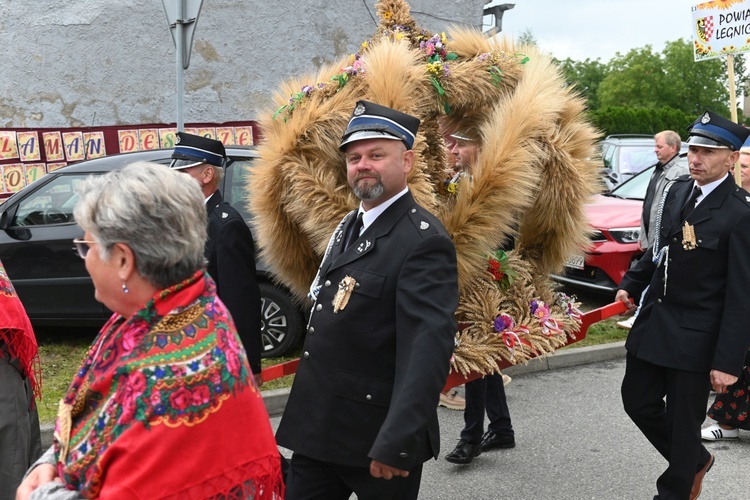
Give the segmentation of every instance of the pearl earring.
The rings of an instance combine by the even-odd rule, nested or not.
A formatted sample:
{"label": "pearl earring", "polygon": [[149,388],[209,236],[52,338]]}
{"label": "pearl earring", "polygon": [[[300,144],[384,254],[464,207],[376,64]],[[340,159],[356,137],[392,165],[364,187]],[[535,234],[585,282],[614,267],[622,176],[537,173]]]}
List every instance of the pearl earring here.
{"label": "pearl earring", "polygon": [[124,281],[122,284],[122,289],[125,294],[129,293],[129,289],[128,289],[126,284]]}

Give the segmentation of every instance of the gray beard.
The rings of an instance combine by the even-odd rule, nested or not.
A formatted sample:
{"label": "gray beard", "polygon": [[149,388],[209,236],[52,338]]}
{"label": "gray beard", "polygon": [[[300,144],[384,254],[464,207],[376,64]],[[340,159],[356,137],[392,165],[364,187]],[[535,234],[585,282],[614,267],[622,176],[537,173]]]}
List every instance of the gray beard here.
{"label": "gray beard", "polygon": [[361,200],[369,200],[377,198],[381,196],[384,192],[384,188],[383,183],[379,182],[373,186],[365,188],[360,188],[356,183],[352,189],[356,197]]}

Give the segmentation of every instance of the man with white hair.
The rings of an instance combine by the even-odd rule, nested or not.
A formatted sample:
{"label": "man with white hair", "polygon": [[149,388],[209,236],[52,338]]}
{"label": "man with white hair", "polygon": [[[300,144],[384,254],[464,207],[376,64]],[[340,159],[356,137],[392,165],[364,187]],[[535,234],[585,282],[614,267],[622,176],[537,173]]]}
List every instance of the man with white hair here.
{"label": "man with white hair", "polygon": [[219,187],[227,160],[224,145],[217,140],[178,131],[170,167],[190,175],[199,183],[206,199],[208,239],[206,243],[205,253],[208,273],[216,281],[218,295],[231,314],[248,357],[256,385],[262,386],[261,369],[262,338],[261,333],[261,302],[255,264],[255,248],[251,231],[238,211],[223,199]]}

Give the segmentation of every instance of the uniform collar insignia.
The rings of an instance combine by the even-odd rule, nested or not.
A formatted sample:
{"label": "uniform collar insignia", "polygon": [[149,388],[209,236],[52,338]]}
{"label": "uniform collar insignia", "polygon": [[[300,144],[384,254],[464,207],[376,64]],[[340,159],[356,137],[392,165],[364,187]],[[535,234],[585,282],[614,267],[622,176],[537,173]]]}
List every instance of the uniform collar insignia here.
{"label": "uniform collar insignia", "polygon": [[221,215],[223,219],[227,218],[228,217],[228,213],[226,212],[222,212],[222,215]]}
{"label": "uniform collar insignia", "polygon": [[421,221],[420,225],[420,229],[423,230],[424,230],[428,229],[430,225],[425,221]]}
{"label": "uniform collar insignia", "polygon": [[368,239],[358,245],[356,249],[357,253],[361,254],[367,250],[369,249],[372,244],[370,240]]}

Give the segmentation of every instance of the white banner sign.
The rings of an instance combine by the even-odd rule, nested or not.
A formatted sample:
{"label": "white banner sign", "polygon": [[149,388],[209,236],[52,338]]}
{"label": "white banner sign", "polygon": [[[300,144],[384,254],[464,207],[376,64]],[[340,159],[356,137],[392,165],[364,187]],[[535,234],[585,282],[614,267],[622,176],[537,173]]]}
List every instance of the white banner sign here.
{"label": "white banner sign", "polygon": [[699,61],[750,51],[750,0],[728,0],[718,1],[714,0],[692,6],[692,12],[694,51],[694,61]]}

